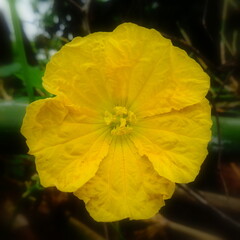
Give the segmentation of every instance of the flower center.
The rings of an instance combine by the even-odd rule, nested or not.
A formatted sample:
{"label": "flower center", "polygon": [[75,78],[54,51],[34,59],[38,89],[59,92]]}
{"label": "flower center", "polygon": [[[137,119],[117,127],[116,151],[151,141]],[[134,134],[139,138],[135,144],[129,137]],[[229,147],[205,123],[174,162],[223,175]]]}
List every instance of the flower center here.
{"label": "flower center", "polygon": [[120,106],[116,106],[113,110],[113,113],[106,111],[104,117],[105,123],[111,127],[111,134],[116,135],[122,135],[129,134],[131,131],[132,133],[132,124],[136,122],[136,116],[133,112],[129,111],[124,107]]}

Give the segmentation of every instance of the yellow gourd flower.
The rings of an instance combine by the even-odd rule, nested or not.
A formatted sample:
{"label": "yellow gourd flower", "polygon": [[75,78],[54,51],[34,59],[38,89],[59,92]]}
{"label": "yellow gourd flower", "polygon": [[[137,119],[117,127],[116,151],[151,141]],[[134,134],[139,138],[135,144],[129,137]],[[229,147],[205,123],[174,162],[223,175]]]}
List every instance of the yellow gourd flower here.
{"label": "yellow gourd flower", "polygon": [[172,45],[170,40],[163,37],[159,32],[130,23],[120,24],[113,32],[97,32],[84,37],[76,37],[53,56],[47,66],[43,81],[44,89],[57,96],[36,101],[28,106],[21,130],[27,141],[31,154],[36,157],[36,166],[40,177],[41,183],[44,187],[56,186],[60,191],[71,192],[84,201],[91,216],[98,221],[114,221],[126,218],[135,219],[145,219],[153,216],[164,204],[164,200],[170,198],[174,190],[175,183],[186,183],[194,180],[207,153],[207,145],[210,139],[211,118],[209,104],[205,97],[209,87],[209,78],[203,71],[199,65],[182,50]]}

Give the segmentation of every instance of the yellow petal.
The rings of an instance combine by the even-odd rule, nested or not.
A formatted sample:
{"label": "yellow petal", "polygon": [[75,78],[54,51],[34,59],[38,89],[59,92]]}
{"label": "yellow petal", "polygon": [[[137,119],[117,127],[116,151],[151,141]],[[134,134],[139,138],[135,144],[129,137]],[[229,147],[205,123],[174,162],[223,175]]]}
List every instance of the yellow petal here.
{"label": "yellow petal", "polygon": [[82,38],[78,37],[71,42],[67,44],[56,54],[52,58],[48,64],[46,70],[43,80],[44,87],[50,92],[57,95],[63,94],[74,103],[81,105],[79,106],[87,105],[99,109],[110,109],[117,105],[121,106],[125,106],[142,116],[151,116],[157,114],[171,111],[173,109],[181,109],[187,106],[200,102],[205,96],[209,88],[209,78],[203,71],[200,66],[183,51],[171,45],[171,41],[163,37],[156,30],[144,28],[131,23],[120,24],[112,33],[97,32]]}
{"label": "yellow petal", "polygon": [[[209,89],[210,83],[209,77],[194,60],[189,57],[184,51],[178,48],[171,46],[163,55],[165,56],[155,64],[153,64],[152,73],[147,77],[146,82],[142,90],[138,94],[133,103],[132,107],[133,111],[138,112],[138,116],[152,116],[174,110],[179,110],[200,102],[203,100]],[[150,66],[146,64],[147,68]]]}
{"label": "yellow petal", "polygon": [[164,204],[164,199],[171,197],[174,189],[174,184],[167,180],[159,176],[152,166],[152,165],[146,157],[141,157],[137,152],[132,142],[125,137],[121,137],[117,136],[113,141],[110,147],[108,155],[101,163],[98,171],[95,176],[74,194],[86,202],[86,207],[92,217],[97,221],[115,221],[126,218],[135,219],[142,219],[152,217]]}
{"label": "yellow petal", "polygon": [[193,181],[198,173],[201,165],[207,154],[207,145],[210,139],[211,132],[210,130],[212,122],[210,116],[210,107],[207,100],[201,101],[201,103],[191,106],[179,111],[173,111],[169,113],[151,117],[147,117],[139,121],[138,126],[135,127],[135,132],[133,140],[141,156],[146,155],[152,163],[156,171],[162,176],[174,182],[183,183]]}
{"label": "yellow petal", "polygon": [[[164,63],[168,57],[171,44],[171,42],[160,35],[160,33],[152,29],[141,27],[131,23],[125,23],[117,27],[109,36],[107,44],[105,46],[105,55],[106,63],[105,74],[109,82],[108,87],[110,93],[117,105],[125,105],[128,107],[134,104],[140,95],[145,93],[148,80],[153,74],[155,78],[151,83],[151,85],[156,84],[160,85],[164,84],[165,78],[161,79],[157,78],[155,75],[155,65],[160,61]],[[165,65],[157,66],[156,68],[159,67],[157,75],[169,69],[167,62]],[[148,92],[147,99],[153,96]]]}
{"label": "yellow petal", "polygon": [[163,37],[156,30],[144,28],[130,23],[125,23],[116,28],[110,36],[109,34],[108,43],[105,47],[106,65],[106,74],[115,99],[119,105],[124,104],[134,112],[142,116],[150,116],[161,113],[168,112],[174,109],[178,110],[191,105],[201,102],[205,96],[209,88],[210,81],[206,73],[204,73],[201,67],[182,50],[176,47],[172,46],[171,41]]}
{"label": "yellow petal", "polygon": [[58,95],[63,95],[68,98],[72,102],[81,106],[88,106],[97,109],[105,109],[111,101],[109,101],[108,93],[106,90],[106,81],[102,69],[105,61],[104,54],[105,43],[107,40],[109,33],[105,33],[97,32],[84,37],[76,37],[69,43],[62,47],[60,51],[55,54],[47,65],[43,80],[43,87],[51,93]]}
{"label": "yellow petal", "polygon": [[23,123],[21,131],[23,135],[27,138],[27,143],[30,149],[30,153],[36,157],[36,164],[42,185],[46,187],[51,186],[56,186],[59,190],[66,191],[74,191],[87,182],[90,178],[94,176],[102,159],[107,155],[110,140],[103,125],[97,122],[99,117],[96,113],[85,108],[82,108],[71,105],[63,99],[58,98],[46,99],[37,101],[29,105]]}

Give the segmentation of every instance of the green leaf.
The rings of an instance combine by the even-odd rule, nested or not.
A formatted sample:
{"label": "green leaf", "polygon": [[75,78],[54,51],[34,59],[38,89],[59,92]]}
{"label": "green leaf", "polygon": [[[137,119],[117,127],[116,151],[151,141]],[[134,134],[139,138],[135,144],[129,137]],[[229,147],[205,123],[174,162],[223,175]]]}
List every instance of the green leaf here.
{"label": "green leaf", "polygon": [[15,74],[16,73],[21,69],[21,64],[16,62],[11,64],[5,65],[0,67],[0,77],[8,77]]}
{"label": "green leaf", "polygon": [[[26,107],[28,104],[28,103],[27,99],[23,99],[16,101],[17,100],[5,101],[0,101],[0,135],[4,132],[8,133],[9,132],[15,132],[19,131],[24,115],[25,115]],[[1,140],[1,136],[0,138]]]}
{"label": "green leaf", "polygon": [[218,117],[218,121],[214,115],[212,119],[213,120],[212,133],[212,140],[210,145],[210,149],[214,151],[218,151],[220,148],[226,153],[235,153],[240,151],[240,145],[239,147],[240,139],[240,116],[230,117]]}
{"label": "green leaf", "polygon": [[30,102],[34,100],[34,94],[33,87],[31,82],[27,59],[26,57],[23,40],[21,27],[20,25],[20,21],[16,10],[15,3],[17,1],[13,0],[8,0],[12,19],[13,25],[16,41],[16,47],[15,45],[17,57],[17,62],[21,63],[23,75],[24,76],[23,79],[24,80],[29,99]]}
{"label": "green leaf", "polygon": [[[43,72],[40,68],[36,66],[32,66],[28,65],[27,67],[28,77],[31,83],[31,87],[38,88],[42,90],[44,90],[42,86],[42,80]],[[25,70],[27,69],[23,69],[21,68],[19,72],[16,73],[16,76],[23,81],[24,84],[25,82]]]}

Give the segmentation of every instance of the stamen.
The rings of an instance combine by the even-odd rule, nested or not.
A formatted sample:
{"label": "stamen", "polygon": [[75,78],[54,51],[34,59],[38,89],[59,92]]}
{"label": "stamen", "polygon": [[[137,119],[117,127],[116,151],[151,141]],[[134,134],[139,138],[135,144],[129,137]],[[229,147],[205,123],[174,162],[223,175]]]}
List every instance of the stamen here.
{"label": "stamen", "polygon": [[122,135],[129,134],[131,131],[132,133],[132,124],[136,122],[136,116],[133,112],[129,111],[124,107],[120,106],[116,106],[113,110],[113,113],[111,113],[107,111],[105,113],[104,119],[106,124],[111,127],[111,134],[116,135]]}

